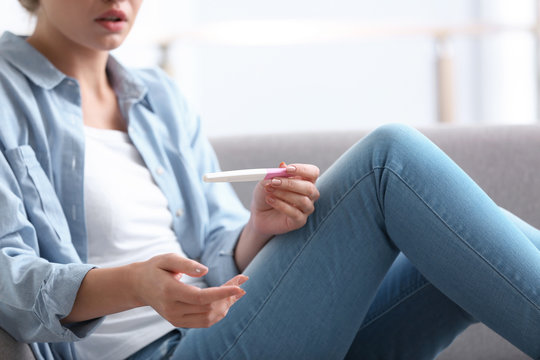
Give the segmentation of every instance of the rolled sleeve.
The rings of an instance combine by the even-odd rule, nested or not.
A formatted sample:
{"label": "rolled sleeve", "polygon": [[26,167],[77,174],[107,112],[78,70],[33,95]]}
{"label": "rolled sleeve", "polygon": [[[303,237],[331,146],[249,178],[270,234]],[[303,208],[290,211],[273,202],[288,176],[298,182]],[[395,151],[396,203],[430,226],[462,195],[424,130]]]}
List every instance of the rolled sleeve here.
{"label": "rolled sleeve", "polygon": [[42,284],[37,296],[33,311],[41,323],[56,337],[65,341],[75,341],[85,337],[99,324],[99,320],[95,320],[78,323],[73,323],[68,326],[61,324],[61,320],[71,312],[78,290],[85,276],[94,266],[86,264],[78,264],[60,265],[54,264],[52,273]]}
{"label": "rolled sleeve", "polygon": [[224,231],[220,233],[220,238],[209,242],[203,254],[202,262],[208,266],[209,271],[205,279],[209,286],[219,286],[238,274],[240,274],[234,258],[234,251],[239,237],[243,229],[243,226],[233,230]]}
{"label": "rolled sleeve", "polygon": [[[71,264],[65,265],[49,263],[42,259],[26,255],[10,256],[3,250],[0,255],[0,269],[3,275],[3,293],[0,299],[1,326],[20,342],[59,342],[76,341],[88,335],[100,323],[100,319],[90,321],[82,323],[73,323],[68,326],[62,324],[61,320],[71,312],[79,287],[85,276],[94,267],[84,264]],[[9,268],[6,268],[5,264],[9,262]],[[8,276],[11,280],[7,280]]]}

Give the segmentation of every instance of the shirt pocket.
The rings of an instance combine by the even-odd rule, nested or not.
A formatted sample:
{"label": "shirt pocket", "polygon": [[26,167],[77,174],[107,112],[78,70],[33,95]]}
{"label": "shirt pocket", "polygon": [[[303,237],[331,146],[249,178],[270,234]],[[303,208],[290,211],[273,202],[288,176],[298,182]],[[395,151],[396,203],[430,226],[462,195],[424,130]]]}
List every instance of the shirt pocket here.
{"label": "shirt pocket", "polygon": [[45,243],[53,242],[62,243],[71,242],[69,228],[66,218],[59,200],[49,178],[46,174],[37,158],[33,149],[28,144],[5,151],[5,155],[17,179],[23,197],[23,201],[28,218],[35,228],[40,243],[47,242]]}

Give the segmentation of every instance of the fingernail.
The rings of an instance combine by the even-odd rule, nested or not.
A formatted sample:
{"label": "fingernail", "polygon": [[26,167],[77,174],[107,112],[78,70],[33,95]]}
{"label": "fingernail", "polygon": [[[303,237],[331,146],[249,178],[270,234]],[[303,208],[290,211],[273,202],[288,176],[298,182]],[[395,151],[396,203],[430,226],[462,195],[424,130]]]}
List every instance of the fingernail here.
{"label": "fingernail", "polygon": [[280,179],[274,178],[272,180],[272,185],[276,185],[277,186],[281,185],[282,181]]}
{"label": "fingernail", "polygon": [[242,293],[235,296],[235,301],[237,301],[245,295],[246,293],[244,290]]}
{"label": "fingernail", "polygon": [[293,165],[288,165],[286,169],[287,169],[287,173],[292,173],[296,171],[296,167]]}
{"label": "fingernail", "polygon": [[245,283],[248,279],[249,278],[239,278],[237,281],[237,285],[239,286]]}
{"label": "fingernail", "polygon": [[275,190],[276,189],[270,186],[268,186],[264,189],[268,192],[274,192]]}
{"label": "fingernail", "polygon": [[269,203],[274,203],[275,201],[276,200],[272,197],[268,197],[267,200]]}
{"label": "fingernail", "polygon": [[196,273],[200,274],[206,271],[208,269],[205,267],[196,267],[195,270]]}

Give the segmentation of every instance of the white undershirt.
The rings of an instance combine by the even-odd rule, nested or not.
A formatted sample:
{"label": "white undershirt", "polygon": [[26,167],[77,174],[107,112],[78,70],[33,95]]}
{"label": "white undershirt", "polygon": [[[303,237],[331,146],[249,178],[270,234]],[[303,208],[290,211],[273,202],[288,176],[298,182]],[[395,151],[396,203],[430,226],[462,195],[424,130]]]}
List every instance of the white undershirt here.
{"label": "white undershirt", "polygon": [[[102,267],[113,267],[139,261],[144,261],[158,254],[176,253],[186,257],[172,229],[172,215],[167,206],[167,200],[153,179],[138,152],[124,132],[86,127],[84,186],[85,207],[88,236],[88,262]],[[79,359],[123,359],[175,328],[149,307],[142,307],[107,316],[95,332],[85,339],[75,344]],[[182,281],[201,287],[207,286],[203,280],[191,278],[184,274]]]}

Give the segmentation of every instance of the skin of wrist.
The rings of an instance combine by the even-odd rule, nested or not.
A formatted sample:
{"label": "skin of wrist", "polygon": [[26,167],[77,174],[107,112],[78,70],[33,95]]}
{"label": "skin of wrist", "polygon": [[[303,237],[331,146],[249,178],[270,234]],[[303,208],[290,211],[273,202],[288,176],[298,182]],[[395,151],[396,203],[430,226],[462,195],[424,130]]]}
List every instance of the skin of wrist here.
{"label": "skin of wrist", "polygon": [[272,235],[267,235],[256,231],[251,218],[250,219],[244,228],[241,234],[235,249],[235,262],[239,270],[242,271],[247,267],[253,258],[258,252],[272,237]]}
{"label": "skin of wrist", "polygon": [[140,287],[141,271],[144,271],[142,262],[136,262],[126,265],[123,269],[125,273],[125,283],[127,288],[125,289],[131,304],[133,308],[147,305],[144,301],[141,294],[139,292]]}
{"label": "skin of wrist", "polygon": [[254,227],[253,219],[251,216],[243,231],[243,235],[252,242],[264,245],[267,242],[271,239],[273,235],[271,234],[265,234],[258,231],[257,231],[255,225]]}

